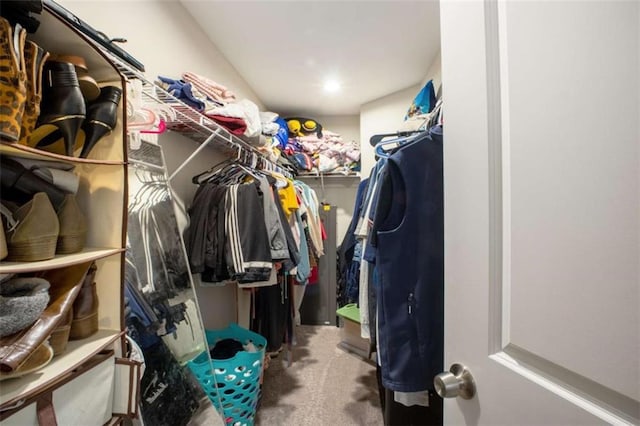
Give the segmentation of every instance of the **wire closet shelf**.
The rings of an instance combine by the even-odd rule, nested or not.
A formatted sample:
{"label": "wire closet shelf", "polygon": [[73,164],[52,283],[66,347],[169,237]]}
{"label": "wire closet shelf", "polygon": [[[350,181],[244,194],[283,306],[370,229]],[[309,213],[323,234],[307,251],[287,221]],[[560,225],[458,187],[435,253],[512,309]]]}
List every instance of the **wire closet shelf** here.
{"label": "wire closet shelf", "polygon": [[276,171],[289,178],[293,178],[291,172],[278,165],[269,159],[255,147],[244,140],[232,134],[228,130],[194,109],[163,89],[147,79],[144,74],[130,66],[113,54],[99,45],[94,45],[112,62],[119,72],[129,80],[139,80],[142,84],[142,94],[145,101],[155,102],[170,107],[176,116],[166,122],[167,129],[185,136],[201,144],[192,155],[183,162],[171,175],[170,180],[206,146],[215,141],[225,145],[216,148],[226,148],[227,154],[231,156],[231,152],[243,152],[261,161],[264,169]]}

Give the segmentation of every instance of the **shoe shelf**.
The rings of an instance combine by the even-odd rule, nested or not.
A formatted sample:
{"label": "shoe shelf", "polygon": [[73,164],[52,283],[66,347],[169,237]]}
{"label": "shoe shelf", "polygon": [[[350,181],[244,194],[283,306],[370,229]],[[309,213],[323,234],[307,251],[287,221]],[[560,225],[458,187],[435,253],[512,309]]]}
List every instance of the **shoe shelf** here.
{"label": "shoe shelf", "polygon": [[19,405],[23,401],[37,393],[44,387],[70,372],[104,349],[111,348],[116,341],[122,336],[123,332],[119,330],[100,329],[93,335],[85,339],[68,342],[65,352],[57,356],[45,367],[37,371],[24,376],[19,379],[3,380],[0,385],[2,389],[0,396],[0,409],[7,409]]}
{"label": "shoe shelf", "polygon": [[42,150],[16,143],[8,142],[2,142],[0,145],[0,155],[4,155],[39,160],[47,160],[71,163],[88,164],[111,165],[125,165],[124,161],[116,160],[84,158],[71,157]]}
{"label": "shoe shelf", "polygon": [[52,259],[33,262],[16,262],[4,261],[0,262],[0,274],[9,274],[34,272],[60,268],[92,261],[97,260],[117,254],[121,253],[126,249],[120,248],[84,248],[81,252],[65,255],[57,255]]}
{"label": "shoe shelf", "polygon": [[[95,261],[98,268],[95,277],[98,305],[99,331],[87,338],[68,342],[66,350],[52,359],[47,365],[25,376],[3,380],[0,384],[0,412],[16,406],[23,413],[29,413],[34,406],[33,399],[46,391],[56,390],[67,381],[76,381],[72,373],[81,371],[95,360],[97,354],[109,349],[120,357],[125,333],[123,291],[128,193],[127,180],[127,156],[125,140],[126,104],[123,98],[120,102],[117,114],[118,119],[115,128],[95,145],[87,158],[79,158],[41,150],[28,146],[15,143],[0,143],[0,155],[62,162],[75,165],[74,172],[78,177],[77,202],[87,221],[86,247],[78,253],[56,256],[52,259],[34,262],[20,262],[0,261],[0,274],[29,273],[57,269]],[[90,74],[100,86],[113,85],[124,89],[125,77],[93,43],[46,8],[38,18],[40,25],[37,32],[26,37],[50,53],[80,56],[85,59]],[[72,394],[63,403],[73,407],[80,403]],[[110,409],[112,402],[107,398],[99,403]],[[12,414],[7,415],[10,424]],[[80,136],[77,145],[84,139]]]}

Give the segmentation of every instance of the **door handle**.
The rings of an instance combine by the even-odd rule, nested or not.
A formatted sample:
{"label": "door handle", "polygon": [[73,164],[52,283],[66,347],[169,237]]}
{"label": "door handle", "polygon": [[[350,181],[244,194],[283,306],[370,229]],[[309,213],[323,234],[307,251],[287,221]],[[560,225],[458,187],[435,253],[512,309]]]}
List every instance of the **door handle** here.
{"label": "door handle", "polygon": [[474,379],[471,373],[466,366],[456,363],[451,366],[450,371],[441,373],[434,377],[434,386],[438,395],[443,398],[454,398],[459,396],[464,399],[472,399],[476,392],[476,388]]}

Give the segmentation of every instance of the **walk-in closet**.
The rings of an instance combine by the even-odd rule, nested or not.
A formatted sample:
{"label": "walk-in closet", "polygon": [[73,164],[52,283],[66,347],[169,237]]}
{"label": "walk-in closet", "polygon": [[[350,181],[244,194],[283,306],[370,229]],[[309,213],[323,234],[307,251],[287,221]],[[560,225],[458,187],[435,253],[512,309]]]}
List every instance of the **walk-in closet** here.
{"label": "walk-in closet", "polygon": [[102,425],[160,426],[349,425],[640,424],[640,161],[640,4],[636,1],[559,2],[500,0],[461,1],[201,0],[0,0],[0,365],[0,424],[9,426]]}

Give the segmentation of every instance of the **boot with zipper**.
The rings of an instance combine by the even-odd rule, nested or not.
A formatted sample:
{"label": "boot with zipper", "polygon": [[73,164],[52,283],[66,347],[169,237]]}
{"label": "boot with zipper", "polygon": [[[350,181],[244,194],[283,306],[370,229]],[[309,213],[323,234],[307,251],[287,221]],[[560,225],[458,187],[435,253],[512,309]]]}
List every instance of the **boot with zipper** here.
{"label": "boot with zipper", "polygon": [[22,121],[26,100],[26,77],[24,55],[24,49],[26,37],[26,31],[20,26],[12,27],[7,19],[0,17],[0,70],[0,125],[0,138],[6,141],[15,142],[19,140]]}
{"label": "boot with zipper", "polygon": [[25,46],[24,53],[26,69],[26,103],[22,121],[19,143],[27,145],[30,137],[36,125],[40,112],[40,105],[42,97],[42,80],[43,68],[49,54],[32,41],[27,41]]}

